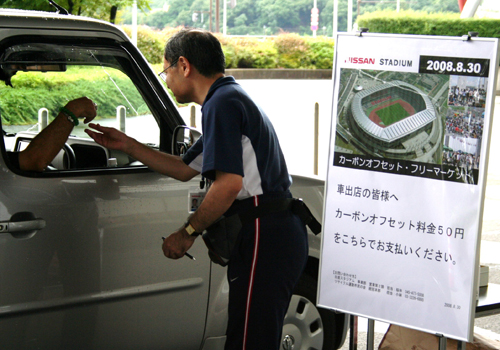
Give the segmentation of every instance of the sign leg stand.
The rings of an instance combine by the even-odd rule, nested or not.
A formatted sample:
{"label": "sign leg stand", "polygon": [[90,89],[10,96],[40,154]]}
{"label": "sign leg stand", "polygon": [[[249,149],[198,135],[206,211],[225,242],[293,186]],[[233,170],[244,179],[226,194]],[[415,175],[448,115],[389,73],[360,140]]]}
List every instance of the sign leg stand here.
{"label": "sign leg stand", "polygon": [[375,321],[372,319],[368,319],[368,323],[367,340],[367,350],[373,350],[374,348],[374,327]]}
{"label": "sign leg stand", "polygon": [[350,319],[350,331],[349,346],[349,350],[357,350],[358,330],[358,317],[351,314]]}
{"label": "sign leg stand", "polygon": [[439,338],[439,350],[446,350],[447,348],[447,338],[444,336],[440,335]]}

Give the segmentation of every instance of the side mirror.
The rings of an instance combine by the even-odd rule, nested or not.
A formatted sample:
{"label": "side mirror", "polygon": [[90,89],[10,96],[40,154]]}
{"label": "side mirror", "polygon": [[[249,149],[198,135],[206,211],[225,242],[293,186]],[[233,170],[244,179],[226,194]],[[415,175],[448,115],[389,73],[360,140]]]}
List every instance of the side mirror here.
{"label": "side mirror", "polygon": [[188,126],[180,125],[175,128],[173,133],[172,144],[172,154],[176,155],[183,156],[186,152],[202,135],[200,131],[194,128]]}

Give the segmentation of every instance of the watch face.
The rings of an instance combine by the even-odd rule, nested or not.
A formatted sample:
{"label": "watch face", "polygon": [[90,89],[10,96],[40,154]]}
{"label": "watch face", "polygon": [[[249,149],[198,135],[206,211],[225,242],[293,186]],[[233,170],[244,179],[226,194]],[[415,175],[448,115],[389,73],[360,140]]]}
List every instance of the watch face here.
{"label": "watch face", "polygon": [[185,229],[186,229],[187,233],[190,235],[192,235],[195,231],[195,230],[191,224],[188,224]]}

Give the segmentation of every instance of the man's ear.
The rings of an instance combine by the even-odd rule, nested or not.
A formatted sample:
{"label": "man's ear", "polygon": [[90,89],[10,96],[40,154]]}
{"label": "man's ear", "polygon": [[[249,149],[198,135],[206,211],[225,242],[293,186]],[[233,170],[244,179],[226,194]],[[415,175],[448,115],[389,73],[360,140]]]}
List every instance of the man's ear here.
{"label": "man's ear", "polygon": [[178,63],[179,67],[183,73],[183,74],[185,77],[189,77],[192,71],[192,67],[193,68],[188,59],[183,56],[180,56],[178,60]]}

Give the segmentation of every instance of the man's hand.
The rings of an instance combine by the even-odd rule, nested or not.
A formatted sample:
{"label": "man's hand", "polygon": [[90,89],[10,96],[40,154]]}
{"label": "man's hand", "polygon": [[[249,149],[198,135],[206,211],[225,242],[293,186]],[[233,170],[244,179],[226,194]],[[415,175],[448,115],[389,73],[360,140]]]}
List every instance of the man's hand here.
{"label": "man's hand", "polygon": [[123,152],[127,153],[128,143],[130,139],[127,135],[120,131],[116,129],[102,126],[98,124],[90,123],[88,126],[98,131],[98,132],[89,129],[85,129],[85,132],[96,142],[104,147],[111,149],[123,151]]}
{"label": "man's hand", "polygon": [[[68,121],[68,117],[63,113],[59,113],[57,117],[32,140],[26,149],[19,153],[19,165],[22,170],[33,171],[42,171],[50,164],[61,149],[67,140],[69,135],[73,129],[74,125],[73,121]],[[75,115],[79,119],[84,118],[84,122],[87,123],[94,119],[97,113],[97,107],[92,100],[86,97],[82,97],[71,101],[66,104],[65,108]]]}
{"label": "man's hand", "polygon": [[75,99],[71,101],[66,104],[65,108],[72,112],[78,119],[84,118],[84,123],[87,124],[95,118],[97,114],[97,105],[93,101],[86,97],[80,97],[82,98]]}
{"label": "man's hand", "polygon": [[165,256],[172,259],[178,259],[184,256],[186,252],[190,249],[194,242],[196,238],[189,235],[183,227],[177,231],[173,233],[164,240],[162,248]]}

